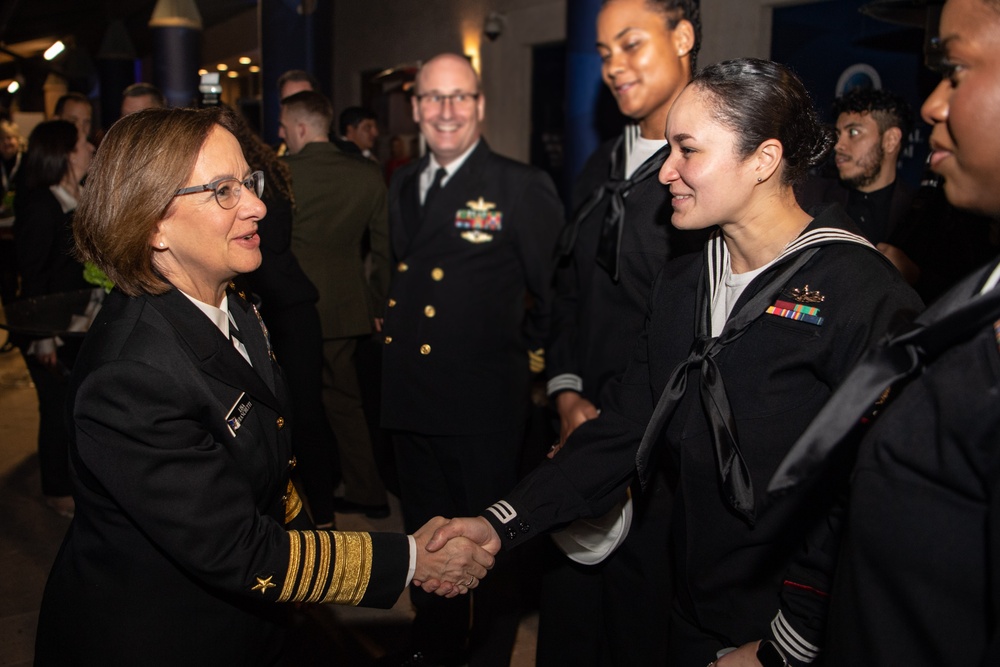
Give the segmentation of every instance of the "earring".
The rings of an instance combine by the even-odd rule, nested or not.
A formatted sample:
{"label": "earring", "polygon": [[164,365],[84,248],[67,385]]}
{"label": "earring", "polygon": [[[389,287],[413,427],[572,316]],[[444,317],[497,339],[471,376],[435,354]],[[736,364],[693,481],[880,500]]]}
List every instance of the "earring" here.
{"label": "earring", "polygon": [[[762,178],[760,177],[758,177],[757,180],[758,183],[762,182]],[[162,242],[161,245],[162,247]]]}
{"label": "earring", "polygon": [[[162,248],[163,248],[165,244],[161,241],[160,243],[159,241],[159,247]],[[759,178],[758,180],[760,180]]]}

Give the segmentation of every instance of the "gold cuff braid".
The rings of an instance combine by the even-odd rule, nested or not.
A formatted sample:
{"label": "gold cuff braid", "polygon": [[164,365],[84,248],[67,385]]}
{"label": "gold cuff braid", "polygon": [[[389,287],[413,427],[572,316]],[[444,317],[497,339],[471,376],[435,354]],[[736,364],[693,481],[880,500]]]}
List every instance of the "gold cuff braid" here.
{"label": "gold cuff braid", "polygon": [[301,601],[357,605],[363,598],[370,582],[373,558],[371,535],[365,532],[311,531],[288,531],[289,541],[289,555],[288,568],[279,601]]}

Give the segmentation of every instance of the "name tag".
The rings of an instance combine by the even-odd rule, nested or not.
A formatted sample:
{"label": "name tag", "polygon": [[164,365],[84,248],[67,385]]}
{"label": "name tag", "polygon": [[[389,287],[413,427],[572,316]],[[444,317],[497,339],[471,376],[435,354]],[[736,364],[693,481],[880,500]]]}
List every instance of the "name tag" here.
{"label": "name tag", "polygon": [[253,406],[253,402],[249,399],[245,399],[245,392],[241,392],[235,403],[230,409],[225,419],[228,430],[233,437],[236,437],[238,431],[241,427],[243,421],[249,413]]}

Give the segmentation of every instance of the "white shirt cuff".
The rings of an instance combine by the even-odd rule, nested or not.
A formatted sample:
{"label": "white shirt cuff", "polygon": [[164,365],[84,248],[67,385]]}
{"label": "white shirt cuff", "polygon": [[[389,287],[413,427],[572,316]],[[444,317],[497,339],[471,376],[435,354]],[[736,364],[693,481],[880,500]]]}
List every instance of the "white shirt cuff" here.
{"label": "white shirt cuff", "polygon": [[405,586],[408,587],[412,581],[415,573],[417,557],[417,546],[414,537],[411,535],[407,535],[409,546],[409,563]]}

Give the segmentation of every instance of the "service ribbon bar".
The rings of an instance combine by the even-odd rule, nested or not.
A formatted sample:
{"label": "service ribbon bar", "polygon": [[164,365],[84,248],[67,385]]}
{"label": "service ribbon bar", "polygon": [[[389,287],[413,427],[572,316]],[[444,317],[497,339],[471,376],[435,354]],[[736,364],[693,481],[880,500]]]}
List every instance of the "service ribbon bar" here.
{"label": "service ribbon bar", "polygon": [[765,313],[812,324],[819,326],[823,324],[823,318],[819,316],[819,308],[802,304],[796,304],[786,301],[778,300],[772,305],[767,308]]}

